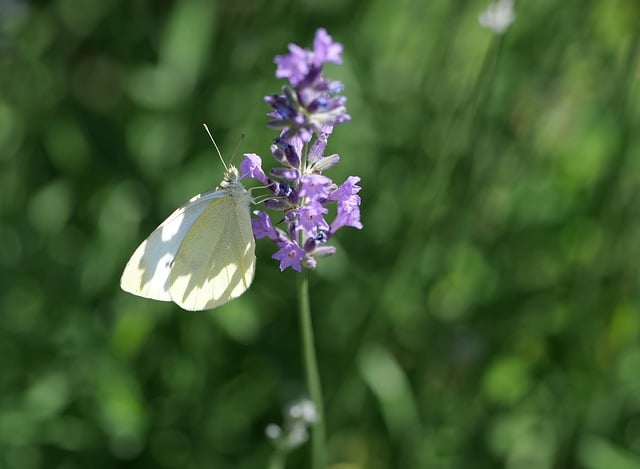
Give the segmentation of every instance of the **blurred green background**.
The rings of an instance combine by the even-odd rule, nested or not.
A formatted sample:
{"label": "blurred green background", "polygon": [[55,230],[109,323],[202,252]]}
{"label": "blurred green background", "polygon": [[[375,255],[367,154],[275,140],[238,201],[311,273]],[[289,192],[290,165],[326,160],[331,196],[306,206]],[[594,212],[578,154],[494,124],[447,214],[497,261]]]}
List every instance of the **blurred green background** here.
{"label": "blurred green background", "polygon": [[[322,26],[345,47],[343,66],[328,65],[326,76],[344,81],[352,121],[336,128],[328,149],[343,159],[328,175],[341,182],[349,175],[361,175],[363,230],[341,230],[337,256],[323,260],[311,277],[312,305],[327,412],[329,458],[334,468],[640,468],[640,134],[639,59],[640,4],[635,0],[517,1],[515,22],[503,37],[480,27],[476,18],[489,2],[436,0],[178,1],[67,0],[33,2],[0,0],[0,468],[262,468],[272,452],[263,430],[269,422],[282,422],[282,408],[305,393],[296,307],[295,274],[280,273],[269,241],[258,241],[258,271],[252,288],[241,298],[213,312],[188,313],[171,304],[137,298],[119,290],[120,271],[138,244],[180,203],[218,183],[223,171],[201,123],[208,123],[227,159],[245,131],[239,152],[259,152],[270,166],[268,149],[275,132],[266,128],[264,95],[277,92],[283,83],[274,78],[273,55],[285,53],[288,42],[311,46],[315,29]],[[292,453],[287,467],[307,467],[307,447]]]}

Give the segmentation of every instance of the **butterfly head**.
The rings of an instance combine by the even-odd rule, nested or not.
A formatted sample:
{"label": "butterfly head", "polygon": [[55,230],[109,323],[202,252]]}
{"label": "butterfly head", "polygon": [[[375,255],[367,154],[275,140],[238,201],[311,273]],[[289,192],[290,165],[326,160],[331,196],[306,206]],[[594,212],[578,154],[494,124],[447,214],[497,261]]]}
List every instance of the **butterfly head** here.
{"label": "butterfly head", "polygon": [[239,173],[236,167],[231,164],[226,171],[222,180],[219,186],[221,189],[225,189],[233,187],[238,185],[240,177],[239,178]]}
{"label": "butterfly head", "polygon": [[229,195],[237,199],[238,200],[247,201],[247,205],[252,200],[248,192],[240,181],[240,175],[236,167],[230,165],[227,169],[221,183],[219,184],[218,189],[224,191]]}

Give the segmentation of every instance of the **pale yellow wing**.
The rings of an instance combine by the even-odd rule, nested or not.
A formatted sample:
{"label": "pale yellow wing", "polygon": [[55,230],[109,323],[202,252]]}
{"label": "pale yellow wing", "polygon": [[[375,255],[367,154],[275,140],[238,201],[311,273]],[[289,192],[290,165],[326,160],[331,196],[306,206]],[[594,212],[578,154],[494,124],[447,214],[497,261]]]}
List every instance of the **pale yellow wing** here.
{"label": "pale yellow wing", "polygon": [[164,301],[172,301],[169,289],[169,276],[176,254],[183,242],[186,235],[192,227],[194,223],[211,204],[229,197],[227,191],[212,191],[195,196],[182,206],[174,211],[163,223],[159,225],[135,251],[126,265],[121,278],[120,285],[123,290],[142,297]]}
{"label": "pale yellow wing", "polygon": [[252,231],[249,210],[250,196],[233,190],[227,196],[213,201],[200,215],[186,234],[176,254],[169,276],[169,292],[173,301],[186,310],[199,310],[215,308],[239,296],[250,287],[255,271],[255,243]]}

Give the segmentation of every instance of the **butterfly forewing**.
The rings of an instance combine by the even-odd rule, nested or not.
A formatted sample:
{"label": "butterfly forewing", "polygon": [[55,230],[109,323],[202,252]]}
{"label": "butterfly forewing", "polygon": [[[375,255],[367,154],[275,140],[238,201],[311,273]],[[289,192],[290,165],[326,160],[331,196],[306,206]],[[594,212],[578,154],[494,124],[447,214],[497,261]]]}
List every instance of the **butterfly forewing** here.
{"label": "butterfly forewing", "polygon": [[211,204],[227,196],[226,191],[213,191],[198,195],[176,210],[160,225],[153,232],[136,250],[128,262],[121,277],[121,288],[130,293],[147,298],[165,301],[172,301],[169,289],[169,275],[174,262],[175,254],[183,243],[184,237],[192,227],[194,223]]}

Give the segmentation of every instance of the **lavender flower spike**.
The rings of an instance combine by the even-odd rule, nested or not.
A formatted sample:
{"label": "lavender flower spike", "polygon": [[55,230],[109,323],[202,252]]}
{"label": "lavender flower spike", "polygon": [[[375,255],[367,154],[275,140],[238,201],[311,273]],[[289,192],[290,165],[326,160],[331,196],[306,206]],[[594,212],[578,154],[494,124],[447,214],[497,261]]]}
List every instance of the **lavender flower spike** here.
{"label": "lavender flower spike", "polygon": [[[247,154],[240,167],[243,176],[257,179],[272,192],[272,197],[263,204],[267,209],[281,211],[275,219],[280,221],[282,228],[274,226],[268,213],[264,211],[255,211],[256,218],[251,222],[256,239],[270,238],[278,248],[272,257],[280,262],[280,270],[291,268],[300,272],[304,268],[316,268],[318,258],[335,254],[335,247],[326,245],[339,229],[345,226],[361,229],[360,213],[359,176],[350,176],[340,187],[322,173],[340,162],[338,154],[324,155],[328,140],[336,126],[351,119],[346,110],[346,98],[337,94],[343,91],[341,83],[324,78],[322,71],[326,62],[341,63],[343,47],[332,39],[323,28],[316,31],[313,50],[307,50],[293,44],[289,44],[289,54],[275,57],[276,76],[290,81],[281,93],[265,97],[265,102],[271,106],[269,126],[281,132],[269,150],[278,165],[266,172],[262,169],[262,160],[257,154]],[[336,213],[332,221],[326,219],[329,213]],[[336,210],[328,210],[331,205],[337,205]]]}

